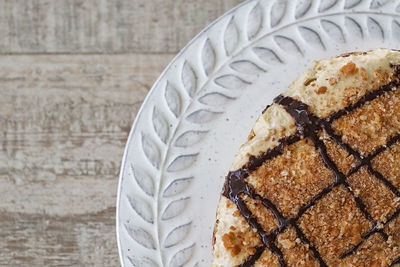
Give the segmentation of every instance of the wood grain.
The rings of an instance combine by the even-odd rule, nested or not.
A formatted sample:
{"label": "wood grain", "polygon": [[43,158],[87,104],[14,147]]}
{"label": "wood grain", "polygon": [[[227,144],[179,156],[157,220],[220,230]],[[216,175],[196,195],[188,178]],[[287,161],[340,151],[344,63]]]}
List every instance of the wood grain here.
{"label": "wood grain", "polygon": [[119,168],[127,136],[134,118],[144,98],[155,79],[172,58],[171,54],[149,55],[132,54],[128,55],[58,55],[0,56],[0,138],[1,142],[0,163],[0,266],[41,266],[45,265],[118,266],[118,257],[115,233],[115,208]]}
{"label": "wood grain", "polygon": [[131,52],[139,53],[176,53],[202,29],[211,22],[225,12],[242,1],[238,0],[225,0],[221,1],[207,0],[117,0],[113,1],[105,0],[1,0],[0,4],[0,27],[2,34],[0,41],[0,53],[6,54],[11,53],[123,53]]}

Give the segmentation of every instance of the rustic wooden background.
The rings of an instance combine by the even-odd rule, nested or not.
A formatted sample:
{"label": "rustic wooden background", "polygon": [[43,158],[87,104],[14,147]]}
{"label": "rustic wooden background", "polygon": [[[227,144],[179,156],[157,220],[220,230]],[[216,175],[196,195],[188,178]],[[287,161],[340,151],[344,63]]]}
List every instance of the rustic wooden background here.
{"label": "rustic wooden background", "polygon": [[127,136],[138,109],[152,84],[163,69],[179,50],[206,25],[241,1],[234,0],[46,0],[0,0],[0,144],[0,266],[119,266],[115,229],[115,207],[119,169]]}

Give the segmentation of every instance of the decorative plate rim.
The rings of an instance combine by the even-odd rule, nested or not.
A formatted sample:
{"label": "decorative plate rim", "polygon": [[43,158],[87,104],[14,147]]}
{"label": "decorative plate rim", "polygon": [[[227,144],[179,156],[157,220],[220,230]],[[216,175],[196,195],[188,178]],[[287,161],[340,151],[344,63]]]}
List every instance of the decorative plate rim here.
{"label": "decorative plate rim", "polygon": [[121,164],[119,175],[116,204],[116,234],[118,250],[118,254],[121,266],[124,266],[123,261],[123,257],[121,245],[120,232],[120,216],[119,218],[120,210],[119,205],[121,196],[121,192],[123,176],[123,171],[125,167],[128,150],[128,145],[133,137],[133,134],[137,126],[140,117],[145,106],[161,81],[166,75],[166,74],[177,60],[182,57],[182,56],[187,49],[206,32],[210,29],[217,23],[247,4],[257,0],[245,0],[245,1],[237,5],[231,9],[224,13],[204,28],[189,41],[177,54],[168,64],[163,70],[156,80],[147,94],[140,107],[135,118],[127,138],[122,159]]}

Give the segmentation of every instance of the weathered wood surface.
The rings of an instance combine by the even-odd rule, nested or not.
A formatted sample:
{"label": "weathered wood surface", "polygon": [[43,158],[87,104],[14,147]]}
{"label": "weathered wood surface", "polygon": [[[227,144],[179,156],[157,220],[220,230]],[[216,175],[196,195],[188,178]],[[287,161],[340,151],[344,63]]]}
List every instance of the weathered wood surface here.
{"label": "weathered wood surface", "polygon": [[119,266],[115,229],[115,208],[119,169],[126,139],[135,116],[150,87],[162,70],[179,50],[208,23],[241,1],[235,0],[212,1],[180,0],[120,0],[116,1],[98,0],[1,0],[0,6],[0,101],[0,266]]}
{"label": "weathered wood surface", "polygon": [[118,258],[115,234],[115,207],[119,168],[127,135],[135,115],[154,80],[174,55],[161,55],[98,55],[78,56],[70,55],[0,56],[0,136],[2,147],[0,157],[0,266],[44,265],[118,266]]}
{"label": "weathered wood surface", "polygon": [[209,0],[94,0],[0,0],[0,28],[1,32],[0,45],[0,53],[35,53],[39,52],[56,53],[120,53],[127,52],[154,53],[177,52],[196,34],[205,26],[226,11],[240,2],[240,0],[225,0],[219,1]]}

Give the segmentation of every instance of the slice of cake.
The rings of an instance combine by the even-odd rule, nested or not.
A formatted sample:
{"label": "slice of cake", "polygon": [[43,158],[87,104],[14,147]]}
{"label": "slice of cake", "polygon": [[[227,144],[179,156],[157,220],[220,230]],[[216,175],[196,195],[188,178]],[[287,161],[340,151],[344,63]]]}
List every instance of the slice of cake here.
{"label": "slice of cake", "polygon": [[390,266],[400,262],[400,89],[400,52],[386,49],[378,49],[367,52],[346,54],[327,60],[321,60],[295,80],[284,94],[277,97],[257,120],[246,143],[241,147],[227,176],[218,207],[213,241],[214,266]]}

